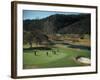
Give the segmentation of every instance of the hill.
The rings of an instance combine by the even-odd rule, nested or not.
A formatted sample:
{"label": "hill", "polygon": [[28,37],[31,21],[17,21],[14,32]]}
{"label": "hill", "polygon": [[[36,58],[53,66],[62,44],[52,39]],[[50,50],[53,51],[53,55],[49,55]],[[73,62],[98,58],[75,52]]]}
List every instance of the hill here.
{"label": "hill", "polygon": [[53,15],[52,15],[42,19],[25,20],[23,22],[23,27],[24,31],[33,31],[37,29],[38,29],[42,32],[46,34],[53,34],[57,33],[66,34],[64,33],[68,34],[66,33],[71,34],[69,33],[79,34],[83,33],[84,34],[90,34],[90,14],[85,14],[71,15],[57,14]]}

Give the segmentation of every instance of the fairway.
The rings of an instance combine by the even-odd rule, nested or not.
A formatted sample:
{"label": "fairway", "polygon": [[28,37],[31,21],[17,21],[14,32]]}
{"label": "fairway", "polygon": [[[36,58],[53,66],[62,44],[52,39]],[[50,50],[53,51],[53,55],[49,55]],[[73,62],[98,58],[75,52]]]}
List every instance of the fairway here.
{"label": "fairway", "polygon": [[[37,55],[35,55],[33,50],[24,50],[23,63],[24,63],[23,66],[24,69],[28,69],[39,68],[46,68],[61,67],[70,67],[81,66],[85,66],[88,64],[83,64],[76,61],[75,58],[78,56],[83,56],[89,58],[90,58],[90,51],[88,50],[77,49],[71,48],[53,48],[53,50],[60,50],[55,53],[57,54],[52,54],[54,53],[50,50],[39,50],[37,51]],[[48,51],[48,55],[46,54]]]}

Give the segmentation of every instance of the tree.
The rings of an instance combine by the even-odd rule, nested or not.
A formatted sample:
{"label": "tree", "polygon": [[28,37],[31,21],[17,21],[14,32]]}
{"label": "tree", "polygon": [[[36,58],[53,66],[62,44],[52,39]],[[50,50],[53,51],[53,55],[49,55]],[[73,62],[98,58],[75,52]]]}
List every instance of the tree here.
{"label": "tree", "polygon": [[32,32],[25,32],[24,30],[24,32],[23,35],[24,33],[23,38],[24,44],[28,44],[27,43],[31,46],[29,47],[32,48],[33,37]]}
{"label": "tree", "polygon": [[33,31],[25,31],[27,32],[24,31],[23,35],[24,33],[24,40],[23,40],[25,45],[27,42],[30,46],[31,49],[32,47],[32,43],[36,43],[37,46],[41,44],[41,43],[45,41],[46,42],[48,42],[48,36],[47,36],[40,31],[36,29]]}
{"label": "tree", "polygon": [[54,26],[53,22],[52,22],[48,20],[44,22],[43,32],[46,34],[54,34],[55,31],[54,30],[55,27]]}

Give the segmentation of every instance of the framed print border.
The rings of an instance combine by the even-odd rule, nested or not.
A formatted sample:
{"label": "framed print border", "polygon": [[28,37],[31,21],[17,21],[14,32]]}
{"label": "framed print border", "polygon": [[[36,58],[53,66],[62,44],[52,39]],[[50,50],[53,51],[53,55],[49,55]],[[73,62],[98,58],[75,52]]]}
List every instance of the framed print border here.
{"label": "framed print border", "polygon": [[[82,5],[65,4],[60,4],[50,3],[46,3],[32,2],[18,1],[12,1],[11,4],[11,77],[14,78],[23,78],[38,77],[42,77],[57,76],[72,75],[88,74],[93,74],[98,72],[98,68],[97,65],[98,67],[97,63],[98,59],[96,58],[98,57],[97,52],[98,47],[97,46],[98,43],[97,39],[98,41],[97,36],[98,36],[97,32],[97,28],[98,20],[97,15],[98,11],[97,6]],[[17,7],[18,9],[18,4],[27,5],[38,5],[47,6],[58,7],[62,7],[67,8],[65,7],[70,7],[75,8],[73,7],[78,8],[88,8],[97,10],[95,12],[95,31],[96,29],[95,33],[96,31],[95,35],[96,33],[95,38],[96,39],[95,43],[96,47],[95,45],[96,48],[95,53],[96,53],[95,56],[95,63],[96,61],[95,66],[95,71],[80,72],[72,73],[73,72],[69,73],[64,73],[66,72],[62,73],[55,74],[57,73],[53,74],[55,73],[51,74],[47,74],[35,75],[31,74],[33,75],[22,76],[18,75],[18,65],[17,67],[18,63],[17,58],[18,60],[17,56],[18,58],[18,42],[17,38],[18,34],[17,35],[18,31],[17,32],[18,28],[17,25],[18,27],[18,16],[17,12],[18,14],[18,10]]]}

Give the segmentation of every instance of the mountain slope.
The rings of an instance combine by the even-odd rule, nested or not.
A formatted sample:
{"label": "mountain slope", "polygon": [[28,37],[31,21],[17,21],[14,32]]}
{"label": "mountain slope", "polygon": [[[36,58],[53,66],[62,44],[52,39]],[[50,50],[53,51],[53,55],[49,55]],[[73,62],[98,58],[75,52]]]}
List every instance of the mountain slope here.
{"label": "mountain slope", "polygon": [[38,29],[42,32],[46,34],[51,34],[60,33],[64,34],[62,33],[79,33],[77,34],[84,33],[88,33],[89,35],[90,31],[90,14],[86,14],[72,15],[57,14],[53,15],[52,15],[42,19],[27,20],[24,20],[23,23],[23,27],[24,31],[33,31],[37,29]]}
{"label": "mountain slope", "polygon": [[82,33],[81,34],[83,33],[90,34],[90,21],[87,17],[86,19],[81,20],[71,24],[70,26],[69,24],[66,28],[66,26],[58,31],[60,33],[66,33],[70,34],[71,33],[78,34]]}

